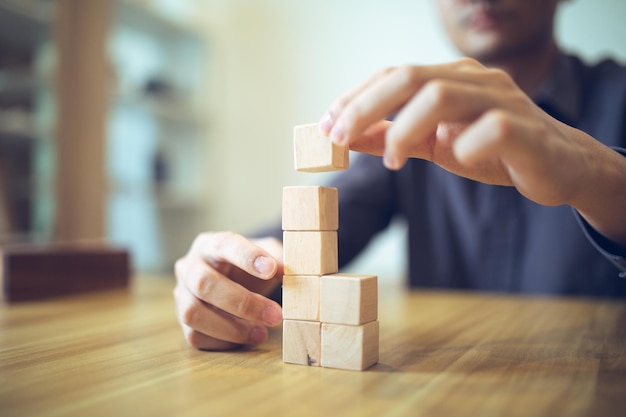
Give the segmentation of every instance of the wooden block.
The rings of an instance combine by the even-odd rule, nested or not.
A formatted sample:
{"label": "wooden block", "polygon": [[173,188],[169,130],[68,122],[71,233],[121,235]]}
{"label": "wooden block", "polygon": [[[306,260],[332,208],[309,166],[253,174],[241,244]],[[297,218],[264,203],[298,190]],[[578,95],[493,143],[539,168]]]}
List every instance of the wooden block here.
{"label": "wooden block", "polygon": [[319,290],[320,276],[284,275],[282,285],[282,297],[283,319],[289,319],[315,321],[319,321]]}
{"label": "wooden block", "polygon": [[373,275],[339,274],[321,276],[320,283],[320,321],[327,323],[358,325],[377,320],[378,301],[377,284],[377,277]]}
{"label": "wooden block", "polygon": [[307,172],[323,172],[330,171],[345,170],[349,168],[349,147],[337,145],[329,138],[325,136],[320,132],[317,124],[308,124],[294,127],[294,153],[295,167],[296,171]]}
{"label": "wooden block", "polygon": [[299,187],[283,187],[283,194],[282,221],[282,229],[289,231],[336,231],[338,228],[338,192],[336,188],[317,186],[301,186]]}
{"label": "wooden block", "polygon": [[283,320],[283,362],[311,366],[320,366],[321,327],[321,323],[311,321]]}
{"label": "wooden block", "polygon": [[337,231],[283,231],[283,251],[284,275],[322,275],[335,273],[338,269]]}
{"label": "wooden block", "polygon": [[63,244],[55,245],[24,245],[4,247],[0,251],[0,282],[2,286],[4,299],[8,301],[21,301],[41,299],[65,295],[124,287],[128,285],[130,274],[130,263],[128,251],[103,245]]}
{"label": "wooden block", "polygon": [[363,325],[357,326],[322,323],[321,338],[321,366],[325,367],[336,368],[351,370],[363,370],[368,368],[378,362],[379,356],[379,321],[374,321]]}

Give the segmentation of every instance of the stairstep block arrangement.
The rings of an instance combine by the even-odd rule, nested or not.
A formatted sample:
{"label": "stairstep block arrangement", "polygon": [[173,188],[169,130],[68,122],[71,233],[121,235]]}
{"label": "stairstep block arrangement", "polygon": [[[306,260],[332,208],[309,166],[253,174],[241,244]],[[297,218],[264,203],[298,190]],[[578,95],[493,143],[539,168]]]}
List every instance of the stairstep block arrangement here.
{"label": "stairstep block arrangement", "polygon": [[[373,275],[343,274],[338,273],[337,229],[339,225],[337,189],[323,186],[288,186],[283,189],[282,219],[284,256],[283,299],[283,362],[293,364],[355,370],[365,370],[379,361],[379,337],[377,277]],[[296,170],[306,172],[321,172],[341,170],[349,168],[348,147],[335,145],[319,131],[316,124],[298,126],[294,127],[294,153]]]}

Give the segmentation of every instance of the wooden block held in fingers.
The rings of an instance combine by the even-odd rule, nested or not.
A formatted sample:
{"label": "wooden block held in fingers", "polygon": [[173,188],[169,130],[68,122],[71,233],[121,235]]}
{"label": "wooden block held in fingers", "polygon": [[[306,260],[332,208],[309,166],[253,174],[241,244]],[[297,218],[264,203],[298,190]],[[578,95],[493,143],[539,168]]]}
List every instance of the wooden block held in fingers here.
{"label": "wooden block held in fingers", "polygon": [[307,172],[323,172],[330,171],[345,170],[349,168],[349,147],[335,144],[331,139],[325,136],[320,132],[317,124],[307,124],[294,127],[294,153],[295,167],[296,171]]}
{"label": "wooden block held in fingers", "polygon": [[358,326],[334,324],[326,323],[322,323],[321,338],[321,366],[326,367],[353,370],[364,370],[378,362],[379,356],[379,321],[374,321]]}
{"label": "wooden block held in fingers", "polygon": [[358,325],[377,320],[378,300],[377,277],[373,275],[341,274],[323,275],[320,280],[320,321],[327,323]]}
{"label": "wooden block held in fingers", "polygon": [[336,231],[338,228],[338,193],[337,188],[317,186],[292,186],[283,188],[282,229],[289,231]]}
{"label": "wooden block held in fingers", "polygon": [[321,327],[321,323],[310,321],[283,320],[283,362],[311,366],[320,366]]}
{"label": "wooden block held in fingers", "polygon": [[322,275],[335,273],[338,270],[337,231],[283,231],[283,251],[284,275]]}
{"label": "wooden block held in fingers", "polygon": [[288,319],[315,321],[319,321],[319,288],[320,276],[285,275],[283,278],[282,289],[282,296],[283,318]]}

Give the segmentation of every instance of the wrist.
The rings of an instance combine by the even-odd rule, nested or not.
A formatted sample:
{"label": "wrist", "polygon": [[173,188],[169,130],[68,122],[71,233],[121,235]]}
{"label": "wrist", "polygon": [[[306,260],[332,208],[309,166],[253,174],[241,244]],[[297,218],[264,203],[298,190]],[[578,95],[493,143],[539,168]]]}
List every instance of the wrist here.
{"label": "wrist", "polygon": [[626,242],[626,156],[615,150],[603,145],[594,139],[589,138],[594,142],[587,153],[588,159],[581,180],[579,191],[571,204],[592,228],[602,236],[615,244],[625,246]]}

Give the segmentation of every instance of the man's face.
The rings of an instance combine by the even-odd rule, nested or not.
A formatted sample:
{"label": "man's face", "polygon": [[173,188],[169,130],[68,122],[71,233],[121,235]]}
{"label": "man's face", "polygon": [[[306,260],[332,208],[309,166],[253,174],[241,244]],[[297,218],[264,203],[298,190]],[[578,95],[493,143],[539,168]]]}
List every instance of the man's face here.
{"label": "man's face", "polygon": [[553,21],[557,5],[560,0],[437,0],[439,12],[446,30],[452,42],[463,55],[475,58],[486,63],[494,62],[520,52],[552,41],[553,29]]}

